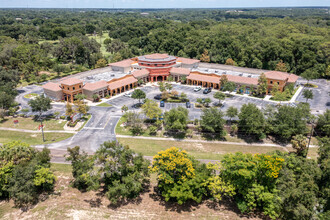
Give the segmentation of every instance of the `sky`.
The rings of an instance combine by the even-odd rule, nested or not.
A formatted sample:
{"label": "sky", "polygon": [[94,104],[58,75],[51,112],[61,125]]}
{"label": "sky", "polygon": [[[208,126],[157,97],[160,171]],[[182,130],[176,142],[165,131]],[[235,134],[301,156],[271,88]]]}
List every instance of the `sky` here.
{"label": "sky", "polygon": [[239,7],[237,8],[246,7],[288,7],[311,6],[325,6],[330,7],[330,0],[0,0],[0,8],[49,8],[232,8]]}

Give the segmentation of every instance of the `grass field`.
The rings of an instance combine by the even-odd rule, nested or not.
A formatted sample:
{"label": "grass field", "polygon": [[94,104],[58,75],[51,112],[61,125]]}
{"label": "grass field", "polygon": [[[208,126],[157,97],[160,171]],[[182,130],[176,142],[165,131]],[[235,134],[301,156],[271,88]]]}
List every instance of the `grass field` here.
{"label": "grass field", "polygon": [[100,107],[111,107],[112,105],[105,102],[103,103],[101,103],[96,106]]}
{"label": "grass field", "polygon": [[237,145],[213,143],[191,142],[175,141],[167,140],[169,141],[159,140],[151,140],[128,138],[117,138],[120,143],[127,145],[133,150],[146,156],[154,156],[158,152],[166,149],[172,147],[177,147],[181,149],[185,150],[191,155],[199,159],[204,159],[217,160],[221,159],[224,154],[229,153],[241,152],[246,153],[265,153],[277,150],[286,151],[283,147],[269,147],[261,146],[243,145],[237,144]]}
{"label": "grass field", "polygon": [[[19,117],[17,118],[5,118],[4,120],[0,121],[0,127],[14,128],[19,129],[33,130],[37,130],[40,124],[40,122],[39,121],[35,121],[31,118],[27,118]],[[43,122],[44,126],[44,130],[64,130],[63,128],[66,122],[67,121],[60,120],[51,119],[47,120],[44,120]],[[16,120],[18,120],[18,124],[14,124],[15,119]]]}
{"label": "grass field", "polygon": [[104,32],[102,36],[103,37],[99,37],[97,34],[96,36],[90,35],[86,35],[91,39],[95,39],[99,44],[100,42],[101,46],[100,50],[102,54],[106,57],[108,57],[112,54],[111,53],[106,51],[105,44],[103,43],[106,38],[109,38],[108,32]]}
{"label": "grass field", "polygon": [[24,95],[24,98],[26,98],[30,99],[34,97],[37,97],[39,95],[35,93],[31,93],[29,94]]}
{"label": "grass field", "polygon": [[31,133],[12,131],[2,131],[4,130],[0,131],[0,143],[5,143],[13,141],[21,141],[27,143],[31,145],[48,144],[55,142],[58,142],[64,140],[73,136],[73,134],[71,133],[44,133],[45,137],[45,142],[42,141],[42,134],[40,133]]}

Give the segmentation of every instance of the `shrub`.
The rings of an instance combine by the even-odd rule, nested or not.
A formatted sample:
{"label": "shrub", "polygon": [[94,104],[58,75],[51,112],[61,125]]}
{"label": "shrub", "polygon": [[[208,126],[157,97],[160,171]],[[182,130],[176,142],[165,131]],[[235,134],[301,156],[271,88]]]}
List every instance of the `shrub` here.
{"label": "shrub", "polygon": [[157,127],[155,126],[151,126],[150,125],[149,130],[150,135],[155,135],[157,131]]}
{"label": "shrub", "polygon": [[207,195],[207,191],[203,184],[205,180],[209,178],[210,174],[205,165],[200,165],[199,162],[188,156],[186,152],[178,149],[178,148],[173,147],[164,151],[158,152],[158,154],[154,156],[153,160],[152,169],[153,172],[157,173],[158,187],[162,195],[165,199],[165,201],[172,201],[176,202],[181,205],[182,204],[189,200],[193,200],[200,204],[204,195]]}
{"label": "shrub", "polygon": [[60,116],[60,119],[64,120],[66,117],[67,116]]}

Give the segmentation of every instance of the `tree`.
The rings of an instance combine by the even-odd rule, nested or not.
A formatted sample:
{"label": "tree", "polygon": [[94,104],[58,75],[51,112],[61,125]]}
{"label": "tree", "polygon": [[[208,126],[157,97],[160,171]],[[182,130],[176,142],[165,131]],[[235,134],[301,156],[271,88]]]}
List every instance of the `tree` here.
{"label": "tree", "polygon": [[319,137],[320,136],[330,136],[330,111],[328,108],[324,113],[324,114],[319,115],[318,118],[316,125],[315,130]]}
{"label": "tree", "polygon": [[303,91],[303,97],[306,98],[306,103],[307,103],[309,99],[313,99],[314,96],[312,90],[307,90],[309,89]]}
{"label": "tree", "polygon": [[190,200],[192,200],[198,203],[202,201],[203,196],[207,194],[207,190],[204,184],[210,176],[210,171],[207,170],[205,164],[201,165],[199,162],[188,156],[186,152],[178,149],[178,148],[173,147],[164,151],[158,152],[158,154],[154,156],[151,170],[157,174],[158,187],[161,193],[162,197],[164,197],[166,201],[174,201],[181,205]]}
{"label": "tree", "polygon": [[134,99],[138,99],[139,101],[139,103],[141,103],[141,99],[147,98],[146,97],[145,91],[144,93],[143,91],[139,89],[135,89],[132,94],[132,98]]}
{"label": "tree", "polygon": [[92,96],[93,102],[95,102],[99,100],[99,95],[97,94],[93,94]]}
{"label": "tree", "polygon": [[163,82],[158,82],[158,84],[160,92],[164,92],[166,90]]}
{"label": "tree", "polygon": [[126,118],[127,126],[129,126],[131,131],[134,135],[138,135],[142,133],[143,131],[142,125],[142,121],[143,121],[140,116],[140,113],[132,112],[128,112],[123,116]]}
{"label": "tree", "polygon": [[122,201],[135,198],[139,196],[140,194],[149,183],[149,171],[148,166],[150,164],[148,160],[143,158],[142,154],[137,154],[126,146],[119,144],[114,141],[112,142],[104,142],[96,152],[96,163],[99,168],[99,173],[101,177],[101,181],[104,185],[106,191],[106,195],[109,199],[111,203],[115,205]]}
{"label": "tree", "polygon": [[0,147],[0,196],[3,198],[8,198],[13,199],[17,207],[26,207],[38,201],[38,196],[42,193],[49,192],[53,190],[56,179],[55,175],[49,170],[50,162],[49,150],[45,148],[40,152],[26,144],[19,141],[12,141],[14,142],[7,143]]}
{"label": "tree", "polygon": [[259,110],[255,104],[250,103],[248,104],[244,104],[241,108],[239,115],[238,114],[239,119],[238,128],[239,126],[239,131],[243,132],[248,135],[253,135],[257,136],[258,139],[263,139],[265,135],[264,133],[265,125],[265,121],[263,113]]}
{"label": "tree", "polygon": [[0,119],[3,120],[6,114],[6,111],[5,110],[0,108]]}
{"label": "tree", "polygon": [[321,178],[318,185],[319,185],[321,196],[321,200],[320,202],[322,206],[323,212],[325,214],[322,214],[324,217],[328,215],[330,211],[330,199],[329,201],[330,195],[330,138],[328,137],[318,138],[319,151],[318,149],[318,163],[321,170],[322,171]]}
{"label": "tree", "polygon": [[72,104],[69,102],[67,102],[66,107],[66,113],[65,114],[66,116],[71,118],[71,116],[75,113],[72,107]]}
{"label": "tree", "polygon": [[284,139],[289,140],[292,138],[290,137],[300,134],[305,134],[307,131],[307,120],[309,119],[310,115],[310,110],[308,105],[306,109],[304,102],[295,107],[287,106],[285,105],[278,107],[277,111],[275,114],[273,122],[272,120],[273,133]]}
{"label": "tree", "polygon": [[202,55],[201,56],[200,61],[203,62],[209,63],[210,62],[210,58],[208,54],[208,50],[206,49],[204,49],[204,51]]}
{"label": "tree", "polygon": [[308,153],[308,147],[307,149],[308,143],[306,137],[300,134],[295,136],[294,136],[292,140],[291,141],[292,147],[295,149],[298,156],[306,157]]}
{"label": "tree", "polygon": [[204,109],[201,118],[200,122],[201,128],[205,131],[219,134],[221,136],[219,137],[224,137],[226,134],[224,130],[224,127],[225,121],[223,118],[224,114],[219,110],[216,108],[212,108],[208,109]]}
{"label": "tree", "polygon": [[228,79],[227,75],[223,74],[222,76],[221,74],[220,81],[220,85],[222,88],[223,91],[225,85],[228,83]]}
{"label": "tree", "polygon": [[179,93],[177,92],[179,91],[173,90],[171,92],[172,97],[177,98],[178,98]]}
{"label": "tree", "polygon": [[89,155],[85,152],[80,153],[80,148],[79,146],[75,146],[75,147],[67,149],[68,153],[66,160],[71,162],[72,170],[72,174],[74,178],[73,185],[76,188],[83,191],[95,189],[99,189],[99,178],[98,174],[94,171],[95,167],[94,161],[93,157]]}
{"label": "tree", "polygon": [[158,105],[155,101],[148,99],[147,100],[141,107],[143,112],[148,118],[153,119],[158,119],[158,118],[162,112]]}
{"label": "tree", "polygon": [[107,63],[107,61],[103,58],[99,59],[96,63],[95,68],[99,68],[106,67]]}
{"label": "tree", "polygon": [[128,111],[128,107],[125,105],[123,105],[121,109],[123,113],[124,112],[127,112]]}
{"label": "tree", "polygon": [[221,104],[221,100],[224,100],[226,98],[225,94],[219,91],[216,92],[216,94],[215,92],[213,96],[214,98],[219,100],[219,107]]}
{"label": "tree", "polygon": [[259,78],[258,81],[257,93],[260,95],[262,95],[266,94],[267,90],[267,79],[264,73],[262,73]]}
{"label": "tree", "polygon": [[187,100],[187,94],[183,92],[180,94],[181,101],[182,100]]}
{"label": "tree", "polygon": [[168,83],[165,83],[165,89],[169,91],[171,91],[173,87],[172,84]]}
{"label": "tree", "polygon": [[281,61],[277,63],[276,66],[275,71],[287,72],[288,70],[286,64],[282,62],[284,61],[280,60]]}
{"label": "tree", "polygon": [[233,59],[229,58],[228,58],[225,63],[225,65],[237,66],[236,65],[236,63]]}
{"label": "tree", "polygon": [[165,100],[169,98],[170,98],[170,93],[166,91],[163,91],[161,95],[161,97],[164,101]]}
{"label": "tree", "polygon": [[17,71],[13,70],[7,70],[0,66],[0,108],[3,109],[8,109],[12,105],[17,94],[18,94],[16,88],[17,84],[19,81],[19,76]]}
{"label": "tree", "polygon": [[83,100],[87,98],[87,96],[85,94],[79,93],[80,94],[76,94],[75,97],[77,100]]}
{"label": "tree", "polygon": [[221,169],[219,170],[221,181],[227,186],[231,188],[230,193],[236,201],[238,207],[242,213],[245,213],[257,210],[261,211],[267,216],[274,218],[278,217],[278,215],[275,204],[279,200],[279,196],[275,194],[277,179],[284,162],[284,159],[280,156],[276,155],[256,154],[244,154],[240,152],[233,154],[226,154],[221,161]]}
{"label": "tree", "polygon": [[232,118],[236,117],[238,114],[238,109],[232,106],[231,106],[227,109],[226,114],[226,116],[230,118],[230,123],[232,119]]}
{"label": "tree", "polygon": [[318,73],[314,70],[312,69],[308,69],[304,71],[301,75],[301,77],[302,77],[307,80],[307,84],[309,84],[309,81],[317,78],[318,77]]}
{"label": "tree", "polygon": [[234,82],[228,82],[224,84],[222,88],[223,91],[226,91],[233,92],[237,86],[236,85]]}
{"label": "tree", "polygon": [[272,88],[271,93],[272,96],[275,96],[279,91],[280,93],[279,89],[279,85],[276,83],[275,83]]}
{"label": "tree", "polygon": [[185,85],[187,78],[187,76],[181,76],[180,79],[181,83],[184,83]]}
{"label": "tree", "polygon": [[177,107],[179,108],[172,108],[170,111],[166,112],[165,113],[164,118],[164,122],[166,130],[173,131],[177,131],[182,132],[186,130],[187,123],[188,119],[188,110],[182,107]]}
{"label": "tree", "polygon": [[205,98],[204,100],[204,104],[207,108],[211,102],[211,99],[209,98]]}
{"label": "tree", "polygon": [[319,204],[317,183],[321,175],[320,169],[313,159],[312,160],[297,156],[294,154],[285,154],[277,152],[278,155],[283,155],[284,163],[279,173],[276,186],[276,196],[280,197],[276,201],[275,206],[278,207],[279,219],[312,219],[316,218],[316,208]]}
{"label": "tree", "polygon": [[75,106],[75,112],[76,112],[83,115],[87,114],[89,110],[89,106],[87,104],[80,100],[78,100],[74,102]]}
{"label": "tree", "polygon": [[43,113],[51,109],[52,107],[51,103],[51,99],[48,97],[43,96],[45,95],[41,95],[35,98],[36,99],[32,99],[27,103],[30,105],[32,112],[38,112],[39,114],[39,119],[41,124],[41,128],[42,132],[43,142],[45,142],[43,128],[42,120],[43,121],[41,116],[42,116]]}

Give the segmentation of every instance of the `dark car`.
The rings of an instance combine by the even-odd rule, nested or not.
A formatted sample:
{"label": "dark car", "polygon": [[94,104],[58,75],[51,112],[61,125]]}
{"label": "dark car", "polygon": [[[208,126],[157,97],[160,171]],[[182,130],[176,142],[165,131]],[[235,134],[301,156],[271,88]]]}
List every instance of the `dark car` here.
{"label": "dark car", "polygon": [[186,102],[186,108],[191,108],[191,103],[190,102]]}
{"label": "dark car", "polygon": [[164,107],[165,106],[165,102],[163,101],[160,102],[160,107]]}
{"label": "dark car", "polygon": [[160,100],[162,99],[162,96],[163,95],[159,94],[153,97],[155,98],[153,99]]}
{"label": "dark car", "polygon": [[203,94],[207,94],[211,92],[211,88],[206,88],[203,92]]}

